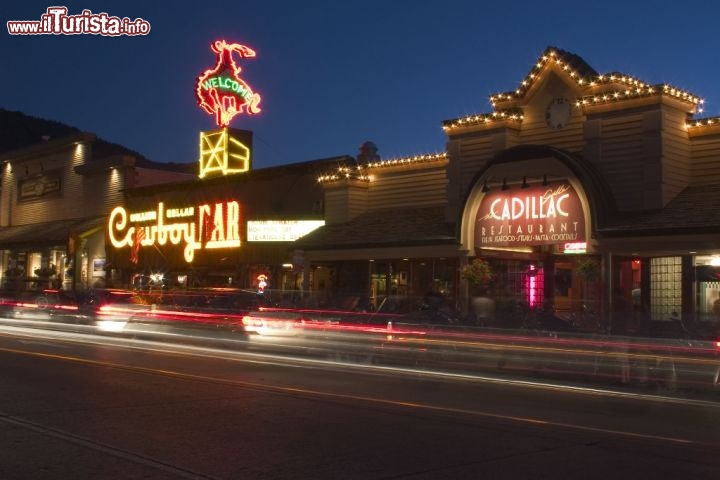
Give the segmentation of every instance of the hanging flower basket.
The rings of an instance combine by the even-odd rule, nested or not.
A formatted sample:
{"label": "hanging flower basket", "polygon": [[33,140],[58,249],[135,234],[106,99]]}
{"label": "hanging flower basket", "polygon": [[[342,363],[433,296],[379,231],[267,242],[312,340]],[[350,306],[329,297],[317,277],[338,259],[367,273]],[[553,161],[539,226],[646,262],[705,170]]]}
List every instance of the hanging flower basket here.
{"label": "hanging flower basket", "polygon": [[460,273],[461,278],[470,284],[476,286],[486,285],[491,282],[493,278],[492,269],[488,262],[480,258],[475,258],[472,262],[462,267]]}
{"label": "hanging flower basket", "polygon": [[597,261],[593,259],[584,259],[579,262],[576,268],[579,273],[588,281],[595,280],[598,276],[599,269],[599,265]]}

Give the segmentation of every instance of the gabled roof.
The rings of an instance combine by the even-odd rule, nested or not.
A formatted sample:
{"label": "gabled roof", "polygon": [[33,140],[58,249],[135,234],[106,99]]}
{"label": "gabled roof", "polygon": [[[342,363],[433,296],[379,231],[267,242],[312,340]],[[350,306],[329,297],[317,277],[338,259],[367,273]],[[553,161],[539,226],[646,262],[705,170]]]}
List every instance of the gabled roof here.
{"label": "gabled roof", "polygon": [[405,157],[395,158],[367,163],[361,163],[350,157],[345,157],[345,161],[334,166],[334,168],[325,172],[317,178],[318,182],[326,184],[346,180],[356,180],[364,182],[369,182],[371,177],[370,172],[381,168],[425,164],[447,160],[447,153],[443,152],[442,153],[424,154]]}
{"label": "gabled roof", "polygon": [[443,129],[448,131],[469,126],[489,125],[498,120],[522,123],[523,113],[519,103],[543,76],[547,70],[553,68],[565,74],[567,78],[581,88],[583,94],[577,101],[576,106],[581,107],[602,103],[617,102],[648,96],[670,96],[688,104],[689,112],[694,112],[695,107],[702,104],[702,100],[695,95],[667,84],[651,84],[619,72],[600,74],[579,56],[570,52],[551,46],[546,48],[526,77],[515,90],[490,95],[490,102],[493,107],[492,112],[452,119],[443,121]]}

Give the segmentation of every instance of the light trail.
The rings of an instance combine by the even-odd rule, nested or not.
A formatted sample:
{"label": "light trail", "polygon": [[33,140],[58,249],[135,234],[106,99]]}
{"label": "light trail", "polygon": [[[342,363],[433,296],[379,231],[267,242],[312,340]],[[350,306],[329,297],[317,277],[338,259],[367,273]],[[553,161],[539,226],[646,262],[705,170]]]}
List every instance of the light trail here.
{"label": "light trail", "polygon": [[[158,344],[154,342],[138,341],[89,342],[85,339],[70,338],[62,335],[47,335],[48,340],[87,344],[92,343],[151,351],[156,353],[177,356],[192,356],[302,368],[329,368],[348,367],[357,371],[387,373],[455,380],[464,382],[471,381],[505,385],[520,388],[546,389],[586,395],[620,397],[631,401],[644,400],[687,406],[691,405],[705,408],[720,409],[720,404],[708,401],[624,392],[551,383],[442,372],[436,372],[386,366],[347,364],[314,359],[288,358],[244,352],[231,352],[199,347]],[[466,415],[536,425],[558,427],[574,430],[675,443],[702,445],[716,447],[720,445],[700,442],[686,438],[649,434],[624,430],[612,429],[548,420],[526,416],[509,415],[477,410],[359,395],[241,380],[183,372],[174,370],[132,366],[121,363],[93,360],[76,356],[37,352],[14,348],[0,348],[4,352],[75,363],[102,368],[111,368],[153,375],[158,375],[194,381],[208,382],[278,393],[290,393],[323,398],[331,398],[427,411]],[[4,336],[15,337],[7,332]]]}
{"label": "light trail", "polygon": [[[691,404],[704,407],[720,408],[720,402],[680,397],[623,391],[610,388],[601,388],[573,385],[559,382],[539,381],[476,374],[372,364],[361,364],[354,362],[345,362],[332,359],[323,359],[267,353],[261,353],[244,350],[235,351],[224,348],[216,348],[153,340],[146,340],[98,335],[78,334],[56,330],[40,331],[33,328],[0,326],[0,335],[9,338],[23,337],[29,339],[32,344],[39,344],[41,339],[79,344],[107,346],[147,351],[161,354],[183,356],[189,355],[214,359],[232,359],[237,361],[278,366],[305,366],[309,368],[326,367],[336,369],[340,367],[353,370],[371,371],[376,373],[401,374],[450,380],[483,382],[503,385],[573,392],[583,394],[598,395],[687,405]],[[158,335],[172,339],[183,338],[183,335],[163,333]],[[20,350],[14,353],[23,353],[31,355],[52,355]],[[238,340],[237,345],[247,345],[246,341]],[[13,351],[1,347],[0,351]]]}

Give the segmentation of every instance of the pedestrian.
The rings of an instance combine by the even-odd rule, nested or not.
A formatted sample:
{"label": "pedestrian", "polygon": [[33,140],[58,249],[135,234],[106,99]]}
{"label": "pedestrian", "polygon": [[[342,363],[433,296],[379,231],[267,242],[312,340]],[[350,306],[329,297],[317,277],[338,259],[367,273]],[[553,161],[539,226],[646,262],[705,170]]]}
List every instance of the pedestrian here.
{"label": "pedestrian", "polygon": [[492,324],[494,320],[495,310],[495,301],[491,298],[489,290],[486,290],[483,295],[475,297],[472,299],[471,303],[475,317],[476,324],[482,326],[487,326]]}

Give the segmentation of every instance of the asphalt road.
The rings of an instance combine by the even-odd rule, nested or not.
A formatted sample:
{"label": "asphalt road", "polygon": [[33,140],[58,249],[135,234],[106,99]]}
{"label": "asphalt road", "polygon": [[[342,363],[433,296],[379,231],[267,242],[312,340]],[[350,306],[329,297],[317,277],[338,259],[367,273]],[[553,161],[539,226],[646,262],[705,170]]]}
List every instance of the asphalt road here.
{"label": "asphalt road", "polygon": [[720,401],[713,397],[660,396],[635,390],[607,390],[528,379],[430,373],[378,365],[355,365],[312,359],[293,359],[250,352],[163,344],[112,337],[95,337],[0,326],[0,479],[176,479],[358,479],[673,478],[714,479],[720,477]]}

